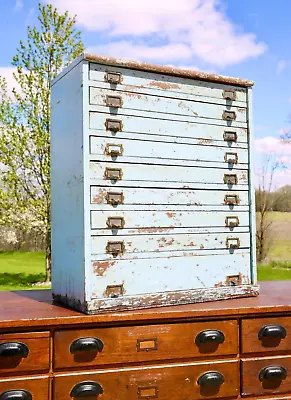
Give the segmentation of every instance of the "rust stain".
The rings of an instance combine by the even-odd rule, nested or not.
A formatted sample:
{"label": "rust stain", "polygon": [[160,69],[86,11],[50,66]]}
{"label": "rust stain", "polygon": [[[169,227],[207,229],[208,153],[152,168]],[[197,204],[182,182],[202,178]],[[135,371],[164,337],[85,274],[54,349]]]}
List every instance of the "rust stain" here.
{"label": "rust stain", "polygon": [[198,142],[198,144],[202,145],[206,145],[212,143],[213,141],[213,139],[200,139]]}
{"label": "rust stain", "polygon": [[204,249],[204,245],[202,243],[200,246],[200,249]]}
{"label": "rust stain", "polygon": [[94,273],[98,276],[103,276],[107,270],[113,266],[117,262],[115,261],[109,260],[111,261],[97,261],[92,263],[94,269]]}
{"label": "rust stain", "polygon": [[192,247],[196,246],[196,245],[193,241],[191,242],[186,246]]}
{"label": "rust stain", "polygon": [[[172,227],[168,228],[141,228],[136,230],[140,233],[159,233],[168,232],[170,231]],[[134,229],[128,232],[131,233],[135,233]]]}
{"label": "rust stain", "polygon": [[163,89],[175,89],[175,88],[179,89],[181,87],[177,84],[167,82],[151,81],[150,83],[149,81],[149,86],[157,87]]}
{"label": "rust stain", "polygon": [[166,212],[166,216],[167,214],[168,218],[171,218],[175,217],[176,213],[170,212]]}
{"label": "rust stain", "polygon": [[93,197],[92,202],[98,204],[103,204],[105,202],[106,194],[106,190],[101,190]]}
{"label": "rust stain", "polygon": [[170,246],[175,242],[174,238],[170,239],[168,239],[164,237],[162,237],[162,238],[158,240],[160,249],[161,247]]}
{"label": "rust stain", "polygon": [[247,175],[248,174],[244,173],[241,175],[241,179],[245,181],[247,180]]}
{"label": "rust stain", "polygon": [[198,113],[197,112],[193,112],[194,115],[197,116],[198,116]]}

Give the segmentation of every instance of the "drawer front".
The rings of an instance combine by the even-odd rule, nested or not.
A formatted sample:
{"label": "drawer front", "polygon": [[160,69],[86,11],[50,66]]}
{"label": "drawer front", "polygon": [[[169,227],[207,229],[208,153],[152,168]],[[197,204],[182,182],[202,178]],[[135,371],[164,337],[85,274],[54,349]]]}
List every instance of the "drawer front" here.
{"label": "drawer front", "polygon": [[[195,251],[213,250],[232,249],[241,248],[248,249],[250,246],[250,233],[238,233],[234,235],[224,233],[214,234],[203,234],[153,235],[136,235],[122,236],[122,232],[117,237],[111,238],[103,236],[91,236],[91,254],[96,256],[106,253],[108,259],[125,258],[139,258],[140,253],[168,251]],[[112,224],[117,224],[121,226],[122,219],[117,218],[109,219],[108,222]],[[122,244],[116,247],[116,240]],[[115,253],[120,249],[121,253]]]}
{"label": "drawer front", "polygon": [[244,170],[211,168],[168,166],[158,165],[129,164],[117,163],[100,163],[91,161],[89,165],[89,178],[93,181],[92,184],[97,185],[113,187],[125,186],[136,187],[144,186],[145,187],[160,187],[164,188],[168,187],[184,189],[204,189],[246,190],[248,183],[248,171]]}
{"label": "drawer front", "polygon": [[[179,400],[183,399],[192,400],[210,398],[221,398],[237,396],[239,391],[239,381],[238,362],[235,360],[223,362],[215,362],[210,364],[189,364],[171,365],[160,367],[128,369],[106,371],[84,374],[74,374],[57,376],[54,381],[54,398],[60,400],[66,400],[70,398],[70,393],[74,394],[84,389],[83,382],[91,382],[90,389],[96,393],[102,393],[102,399],[107,400],[117,399],[120,400],[140,400],[144,399],[149,400],[158,398],[160,400]],[[213,377],[214,385],[210,386],[211,375]],[[208,374],[211,370],[212,375]]]}
{"label": "drawer front", "polygon": [[[238,353],[237,321],[214,321],[214,322],[171,324],[127,327],[90,329],[80,330],[59,331],[55,332],[55,345],[54,360],[56,369],[71,367],[75,368],[116,364],[123,364],[158,360],[187,359],[201,357],[225,355],[234,355]],[[93,339],[101,341],[103,347],[101,351],[97,350]],[[82,345],[86,338],[91,338],[91,347]],[[75,346],[79,345],[79,351],[75,350]]]}
{"label": "drawer front", "polygon": [[121,187],[117,190],[95,186],[91,186],[90,197],[92,204],[99,209],[111,211],[114,208],[120,210],[133,209],[132,206],[141,206],[146,205],[153,208],[159,205],[163,206],[180,205],[195,206],[198,210],[203,207],[211,207],[215,206],[215,210],[219,209],[224,210],[231,209],[229,210],[247,211],[249,202],[248,195],[248,191],[226,191],[220,192],[211,190],[207,191],[207,195],[205,195],[205,190],[181,190],[169,189],[133,188]]}
{"label": "drawer front", "polygon": [[[91,229],[101,229],[107,231],[109,235],[111,230],[107,224],[110,217],[123,218],[124,222],[123,232],[135,234],[132,229],[154,228],[164,229],[167,233],[166,229],[173,230],[173,228],[204,227],[210,226],[215,227],[226,227],[228,232],[232,233],[239,231],[240,227],[245,227],[249,225],[249,216],[248,212],[235,212],[227,210],[224,212],[209,212],[187,211],[175,209],[164,211],[157,211],[153,210],[147,211],[120,211],[116,210],[108,211],[91,211]],[[100,231],[98,234],[103,234]]]}
{"label": "drawer front", "polygon": [[242,360],[242,369],[241,373],[242,379],[242,391],[243,395],[269,395],[283,393],[287,393],[291,391],[291,356],[286,356],[284,357],[273,357],[267,358],[245,359]]}
{"label": "drawer front", "polygon": [[152,119],[139,116],[118,116],[107,113],[103,109],[103,112],[99,112],[89,111],[89,125],[92,134],[94,130],[103,131],[99,134],[104,137],[104,129],[106,129],[106,137],[127,138],[150,140],[160,140],[165,136],[165,140],[180,141],[183,137],[185,141],[190,139],[192,144],[201,144],[201,141],[208,142],[209,145],[214,142],[218,142],[222,145],[232,148],[239,147],[246,147],[248,140],[248,132],[247,128],[243,128],[230,126],[227,121],[219,121],[220,125],[212,125],[206,124],[207,120],[201,123],[193,122],[187,122],[183,121],[183,117],[179,120],[176,115],[174,123],[168,120],[156,118]]}
{"label": "drawer front", "polygon": [[186,121],[199,122],[206,119],[213,122],[227,120],[228,116],[232,126],[247,127],[247,109],[243,107],[234,107],[229,105],[225,106],[195,101],[138,94],[130,92],[115,91],[91,87],[89,89],[89,102],[91,106],[97,106],[97,108],[90,107],[90,111],[94,111],[109,112],[114,115],[132,115],[153,118],[159,118],[161,117],[175,120],[176,116],[182,116]]}
{"label": "drawer front", "polygon": [[[226,104],[230,101],[224,98],[224,91],[228,90],[235,93],[235,100],[232,100],[232,103],[240,105],[246,103],[246,89],[241,87],[216,83],[195,80],[148,72],[103,65],[90,63],[89,75],[89,79],[95,81],[99,82],[109,89],[121,89],[131,91],[138,91],[141,93],[161,93],[159,95],[173,97],[177,96],[186,97],[182,95],[210,97],[207,101],[217,102]],[[120,78],[118,83],[111,83],[107,76],[107,72],[120,74]],[[99,87],[101,84],[94,84]]]}
{"label": "drawer front", "polygon": [[291,333],[291,317],[277,317],[273,318],[246,319],[242,321],[242,353],[274,352],[291,350],[291,343],[290,339]]}
{"label": "drawer front", "polygon": [[231,151],[223,147],[218,147],[203,145],[177,144],[163,142],[143,141],[102,138],[90,136],[90,154],[98,156],[98,161],[108,161],[115,160],[119,162],[133,162],[159,164],[176,164],[176,160],[179,160],[179,165],[185,166],[194,164],[199,165],[198,162],[203,162],[207,168],[207,162],[217,163],[217,167],[226,168],[233,167],[246,169],[248,166],[248,149],[238,149]]}
{"label": "drawer front", "polygon": [[14,374],[18,374],[30,371],[31,372],[44,372],[49,370],[50,348],[50,343],[49,332],[37,332],[35,333],[31,332],[29,333],[5,334],[0,335],[0,376]]}
{"label": "drawer front", "polygon": [[18,399],[21,400],[49,400],[50,398],[49,377],[44,377],[30,378],[11,378],[0,380],[0,397],[9,400],[9,399],[14,400]]}
{"label": "drawer front", "polygon": [[246,250],[241,249],[232,254],[227,251],[222,250],[213,257],[213,251],[208,252],[198,255],[194,252],[168,252],[160,253],[158,258],[150,258],[151,253],[141,254],[139,258],[130,260],[123,259],[101,260],[92,256],[91,270],[88,269],[88,278],[91,290],[90,297],[92,300],[106,297],[110,297],[111,289],[116,287],[117,293],[124,295],[124,300],[126,303],[126,296],[156,293],[161,293],[161,298],[164,292],[193,289],[203,289],[211,287],[217,287],[238,285],[250,283],[250,252]]}

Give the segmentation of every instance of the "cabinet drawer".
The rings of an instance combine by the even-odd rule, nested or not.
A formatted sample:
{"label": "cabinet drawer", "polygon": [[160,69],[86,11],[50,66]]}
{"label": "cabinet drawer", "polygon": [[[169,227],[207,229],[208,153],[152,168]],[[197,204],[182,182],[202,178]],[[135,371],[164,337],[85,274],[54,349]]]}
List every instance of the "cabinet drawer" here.
{"label": "cabinet drawer", "polygon": [[[204,252],[204,250],[224,250],[229,249],[231,245],[246,249],[250,248],[250,233],[238,233],[232,236],[230,233],[208,234],[203,234],[153,235],[130,235],[122,236],[122,228],[120,234],[113,238],[106,236],[91,236],[91,254],[95,256],[107,254],[107,259],[115,258],[138,258],[141,253],[153,252],[157,253],[165,251],[191,251]],[[122,219],[108,219],[109,223],[117,224],[121,226]],[[119,243],[116,248],[116,240]]]}
{"label": "cabinet drawer", "polygon": [[8,397],[4,397],[2,398],[16,400],[16,399],[23,400],[46,400],[50,399],[49,378],[44,376],[40,377],[32,378],[24,377],[26,378],[11,378],[0,380],[0,397],[4,396],[6,393]]}
{"label": "cabinet drawer", "polygon": [[248,149],[242,149],[230,150],[224,147],[207,146],[207,143],[199,145],[168,143],[164,141],[148,141],[126,140],[114,138],[102,138],[94,136],[90,136],[90,154],[96,155],[99,161],[135,162],[145,164],[149,163],[156,164],[161,164],[176,165],[178,159],[181,166],[207,166],[209,162],[215,163],[219,168],[227,168],[235,166],[236,169],[244,169],[248,168]]}
{"label": "cabinet drawer", "polygon": [[[54,362],[55,368],[100,366],[108,364],[124,364],[158,360],[185,359],[201,357],[238,354],[237,321],[220,321],[197,323],[171,324],[127,327],[58,331],[55,334]],[[89,343],[86,348],[86,339]],[[99,342],[99,351],[97,348]]]}
{"label": "cabinet drawer", "polygon": [[131,164],[108,162],[97,162],[91,161],[89,165],[89,177],[95,185],[114,187],[124,186],[137,187],[153,187],[164,188],[168,187],[172,188],[189,189],[205,189],[246,190],[248,182],[248,170],[210,168],[190,167],[189,166],[183,167],[168,165],[167,166],[161,165]]}
{"label": "cabinet drawer", "polygon": [[226,120],[225,113],[229,113],[231,125],[238,127],[247,127],[247,109],[243,107],[234,107],[230,105],[220,105],[175,98],[170,98],[140,94],[129,92],[115,91],[93,87],[89,87],[89,99],[91,111],[112,112],[113,115],[130,115],[147,117],[152,118],[161,118],[161,114],[164,119],[174,120],[180,116],[186,121],[195,122],[206,122],[205,120],[214,124],[218,121],[222,121]]}
{"label": "cabinet drawer", "polygon": [[[90,63],[89,70],[89,79],[97,82],[96,86],[100,87],[99,82],[109,89],[115,89],[120,88],[131,91],[137,91],[141,93],[159,93],[163,96],[175,97],[176,96],[182,97],[189,96],[197,96],[210,97],[206,101],[227,104],[227,100],[223,98],[225,90],[235,91],[235,97],[234,104],[243,105],[246,101],[246,89],[242,87],[196,80],[149,72],[104,65],[95,63]],[[106,73],[119,74],[119,82],[115,84],[109,82]]]}
{"label": "cabinet drawer", "polygon": [[[169,365],[157,367],[103,371],[85,374],[74,374],[57,376],[54,381],[54,398],[60,400],[66,400],[70,398],[70,393],[82,392],[85,382],[91,383],[91,388],[97,393],[102,393],[102,400],[110,400],[114,399],[123,400],[149,400],[153,399],[166,400],[179,400],[183,399],[192,400],[210,398],[221,398],[238,396],[239,390],[239,380],[238,361],[233,360],[224,362],[214,362],[210,364],[189,364]],[[210,380],[212,384],[210,387]]]}
{"label": "cabinet drawer", "polygon": [[241,373],[242,379],[242,391],[243,395],[269,395],[273,394],[286,393],[291,391],[291,356],[287,356],[283,357],[258,358],[254,359],[242,359],[242,369]]}
{"label": "cabinet drawer", "polygon": [[242,353],[271,352],[285,351],[291,349],[291,343],[290,339],[291,333],[291,317],[277,317],[273,318],[246,319],[242,321]]}
{"label": "cabinet drawer", "polygon": [[[221,121],[222,126],[216,125],[211,125],[204,123],[190,122],[186,122],[181,119],[174,122],[158,118],[152,119],[138,116],[112,115],[105,112],[99,112],[89,111],[89,126],[92,131],[97,130],[103,132],[98,132],[98,136],[103,136],[105,128],[107,137],[125,138],[130,138],[150,140],[159,140],[163,139],[173,141],[177,138],[184,138],[190,140],[194,144],[199,144],[203,140],[209,144],[218,141],[223,145],[231,148],[242,147],[247,147],[248,137],[248,132],[247,128],[233,127],[229,127],[228,121]],[[226,140],[232,138],[234,140]],[[112,131],[110,127],[113,127]]]}
{"label": "cabinet drawer", "polygon": [[181,190],[169,189],[133,188],[121,187],[117,190],[95,186],[91,186],[90,197],[91,203],[96,208],[104,210],[110,210],[115,209],[119,210],[134,209],[133,205],[138,206],[142,209],[141,206],[147,205],[153,208],[159,205],[164,206],[179,205],[195,206],[199,210],[206,207],[215,207],[215,209],[221,208],[221,210],[233,210],[248,211],[248,191],[229,191],[221,192],[208,190],[206,195],[204,190]]}
{"label": "cabinet drawer", "polygon": [[31,372],[41,372],[48,371],[49,367],[50,344],[49,332],[31,332],[27,333],[4,334],[0,335],[0,375],[18,374],[30,371]]}

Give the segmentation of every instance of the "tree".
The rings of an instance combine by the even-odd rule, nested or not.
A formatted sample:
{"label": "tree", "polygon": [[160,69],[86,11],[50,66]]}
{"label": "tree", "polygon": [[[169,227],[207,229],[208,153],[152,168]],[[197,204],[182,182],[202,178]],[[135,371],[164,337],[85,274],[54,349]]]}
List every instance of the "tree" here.
{"label": "tree", "polygon": [[14,77],[18,88],[13,90],[13,96],[9,96],[5,79],[0,77],[0,158],[2,165],[0,189],[0,223],[22,229],[30,229],[33,225],[43,230],[46,238],[46,282],[51,280],[51,268],[50,181],[50,82],[55,76],[84,50],[80,32],[75,29],[76,17],[71,18],[67,12],[59,14],[57,9],[49,5],[43,6],[39,4],[38,26],[28,28],[26,41],[20,41],[20,45],[11,63],[17,68]]}

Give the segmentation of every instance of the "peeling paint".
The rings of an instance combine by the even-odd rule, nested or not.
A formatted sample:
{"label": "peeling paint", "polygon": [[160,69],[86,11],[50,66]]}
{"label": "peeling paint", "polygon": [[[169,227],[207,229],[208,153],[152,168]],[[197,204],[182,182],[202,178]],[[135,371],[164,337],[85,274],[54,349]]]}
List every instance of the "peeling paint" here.
{"label": "peeling paint", "polygon": [[168,89],[180,89],[180,85],[172,83],[166,82],[155,81],[151,81],[150,83],[149,81],[149,86],[156,87],[167,90]]}
{"label": "peeling paint", "polygon": [[108,269],[115,265],[116,261],[95,261],[97,262],[92,262],[93,269],[94,273],[98,276],[103,276]]}

